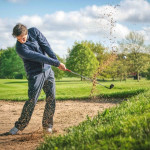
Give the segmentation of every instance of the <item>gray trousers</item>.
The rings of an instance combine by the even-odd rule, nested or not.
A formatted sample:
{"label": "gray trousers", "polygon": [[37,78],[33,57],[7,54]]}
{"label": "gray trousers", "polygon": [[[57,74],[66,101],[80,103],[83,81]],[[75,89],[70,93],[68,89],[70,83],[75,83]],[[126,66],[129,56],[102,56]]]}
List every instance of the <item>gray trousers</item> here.
{"label": "gray trousers", "polygon": [[28,124],[30,120],[35,106],[41,91],[43,87],[43,89],[46,95],[46,101],[45,108],[43,116],[43,120],[42,122],[43,128],[48,128],[49,126],[53,126],[53,118],[55,110],[55,84],[54,73],[51,68],[44,72],[30,76],[28,78],[28,94],[29,100],[25,102],[20,118],[15,123],[15,127],[20,130],[23,130]]}

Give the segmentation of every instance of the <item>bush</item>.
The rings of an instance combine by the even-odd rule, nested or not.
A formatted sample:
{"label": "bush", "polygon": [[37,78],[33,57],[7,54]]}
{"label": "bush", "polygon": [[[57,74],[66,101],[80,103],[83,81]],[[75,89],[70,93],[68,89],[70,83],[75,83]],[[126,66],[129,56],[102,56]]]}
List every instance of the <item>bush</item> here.
{"label": "bush", "polygon": [[14,74],[14,78],[17,79],[23,79],[23,74],[21,73],[15,72]]}
{"label": "bush", "polygon": [[150,80],[150,68],[148,68],[147,79]]}

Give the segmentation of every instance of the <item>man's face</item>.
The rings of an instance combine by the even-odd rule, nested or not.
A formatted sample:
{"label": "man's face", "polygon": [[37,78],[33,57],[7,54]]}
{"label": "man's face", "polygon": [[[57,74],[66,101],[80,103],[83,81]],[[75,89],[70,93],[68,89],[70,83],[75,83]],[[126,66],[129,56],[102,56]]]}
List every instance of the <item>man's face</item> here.
{"label": "man's face", "polygon": [[23,44],[27,41],[27,35],[29,34],[23,35],[25,34],[22,34],[16,37],[19,42]]}

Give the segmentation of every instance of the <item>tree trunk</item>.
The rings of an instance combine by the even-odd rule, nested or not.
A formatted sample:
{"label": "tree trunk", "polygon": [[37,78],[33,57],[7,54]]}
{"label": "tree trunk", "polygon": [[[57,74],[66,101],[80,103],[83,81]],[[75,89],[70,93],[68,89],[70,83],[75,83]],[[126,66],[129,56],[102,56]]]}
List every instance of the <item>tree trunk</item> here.
{"label": "tree trunk", "polygon": [[82,72],[81,70],[81,81],[83,81]]}
{"label": "tree trunk", "polygon": [[124,73],[124,80],[126,83],[126,75]]}
{"label": "tree trunk", "polygon": [[138,83],[140,79],[139,75],[139,71],[137,71],[137,79]]}
{"label": "tree trunk", "polygon": [[121,73],[120,82],[122,82],[123,76]]}

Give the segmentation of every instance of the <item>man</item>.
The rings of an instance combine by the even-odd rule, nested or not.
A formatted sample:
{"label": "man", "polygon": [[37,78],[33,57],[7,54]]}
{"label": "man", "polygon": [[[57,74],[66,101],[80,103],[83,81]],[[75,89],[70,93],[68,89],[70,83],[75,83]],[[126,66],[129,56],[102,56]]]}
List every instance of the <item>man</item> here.
{"label": "man", "polygon": [[34,28],[27,29],[25,25],[19,23],[13,28],[13,32],[12,35],[17,38],[16,46],[16,50],[19,56],[22,58],[27,75],[28,81],[28,94],[29,100],[25,102],[20,118],[15,122],[15,126],[9,131],[9,134],[16,135],[19,130],[21,131],[27,126],[29,122],[40,93],[43,87],[43,89],[46,95],[46,101],[42,124],[43,126],[44,131],[52,133],[53,123],[53,117],[55,110],[55,85],[54,74],[52,70],[50,65],[57,67],[61,70],[65,71],[66,69],[65,65],[62,63],[60,63],[56,56],[53,52],[48,42],[41,32],[37,29],[33,27]]}

